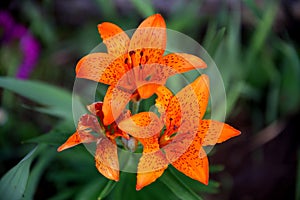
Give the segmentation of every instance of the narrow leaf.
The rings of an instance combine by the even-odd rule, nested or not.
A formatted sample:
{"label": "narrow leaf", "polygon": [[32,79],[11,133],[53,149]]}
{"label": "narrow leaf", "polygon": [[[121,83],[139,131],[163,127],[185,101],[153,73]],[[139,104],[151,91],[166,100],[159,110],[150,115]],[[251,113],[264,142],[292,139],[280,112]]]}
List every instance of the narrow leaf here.
{"label": "narrow leaf", "polygon": [[70,118],[72,115],[72,94],[60,88],[52,86],[42,82],[25,80],[20,80],[8,77],[0,77],[0,87],[10,90],[20,95],[40,104],[48,107],[58,111],[61,111],[56,114],[61,117]]}
{"label": "narrow leaf", "polygon": [[105,187],[104,188],[101,192],[99,196],[98,195],[98,200],[104,199],[114,188],[115,187],[117,182],[109,180]]}
{"label": "narrow leaf", "polygon": [[147,17],[155,13],[154,10],[154,9],[150,0],[146,0],[142,1],[138,0],[131,0],[132,3],[135,7],[140,13],[143,17]]}
{"label": "narrow leaf", "polygon": [[37,147],[30,152],[14,167],[3,176],[0,181],[0,190],[1,198],[6,199],[10,199],[15,200],[20,199],[23,197],[27,183],[29,175],[30,166],[36,154]]}
{"label": "narrow leaf", "polygon": [[164,175],[157,180],[159,180],[165,184],[178,198],[179,199],[199,200],[201,200],[203,199],[199,196],[192,190],[173,173],[171,168],[169,167],[166,171],[165,169]]}
{"label": "narrow leaf", "polygon": [[55,145],[61,145],[75,130],[75,126],[73,122],[68,120],[60,123],[49,132],[41,135],[37,137],[33,138],[30,139],[25,141],[27,143],[36,143],[40,144],[41,143]]}
{"label": "narrow leaf", "polygon": [[47,146],[45,144],[43,147],[43,154],[40,154],[39,158],[37,162],[34,166],[30,173],[30,174],[24,195],[24,200],[29,200],[33,199],[35,192],[42,174],[49,163],[52,159],[54,155],[55,151],[49,151],[48,148],[45,152],[45,150]]}

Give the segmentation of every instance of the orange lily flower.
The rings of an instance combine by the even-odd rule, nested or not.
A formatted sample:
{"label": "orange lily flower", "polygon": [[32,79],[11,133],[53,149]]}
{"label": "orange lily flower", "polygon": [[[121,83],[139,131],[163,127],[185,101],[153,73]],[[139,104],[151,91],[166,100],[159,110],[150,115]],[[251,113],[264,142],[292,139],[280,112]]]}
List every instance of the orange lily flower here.
{"label": "orange lily flower", "polygon": [[[227,124],[218,121],[207,119],[202,119],[205,113],[209,99],[209,79],[207,75],[202,75],[192,83],[186,86],[174,96],[166,87],[162,86],[157,89],[156,93],[158,97],[156,100],[156,105],[161,115],[159,119],[155,113],[140,113],[132,116],[119,123],[119,128],[125,132],[137,138],[143,144],[143,153],[138,165],[137,174],[137,180],[136,189],[139,190],[153,182],[162,175],[165,169],[171,164],[178,170],[191,178],[208,185],[209,171],[209,166],[207,156],[202,146],[215,145],[240,134],[240,132]],[[165,124],[165,129],[162,130],[163,124]]]}
{"label": "orange lily flower", "polygon": [[[83,114],[79,120],[76,132],[68,138],[66,142],[57,149],[59,152],[77,145],[83,143],[89,143],[96,142],[96,148],[95,157],[96,167],[100,173],[104,175],[106,178],[117,181],[119,180],[119,164],[118,159],[116,142],[115,141],[116,137],[120,136],[124,138],[129,139],[129,135],[120,130],[117,126],[115,122],[108,126],[103,125],[101,121],[99,124],[98,118],[103,121],[103,115],[102,110],[103,102],[96,102],[86,107],[92,114]],[[129,111],[119,117],[118,121],[129,117],[130,115]]]}
{"label": "orange lily flower", "polygon": [[184,53],[171,53],[164,56],[167,38],[165,21],[160,14],[155,14],[144,20],[139,26],[130,39],[126,33],[121,28],[114,24],[107,22],[98,25],[98,30],[107,48],[107,53],[92,53],[82,58],[78,63],[76,67],[76,77],[83,78],[99,82],[110,85],[103,101],[104,125],[110,124],[120,115],[127,104],[131,100],[138,100],[141,98],[147,98],[153,95],[156,90],[160,85],[164,85],[168,77],[178,73],[182,73],[197,68],[206,68],[205,62],[199,58],[193,55]]}

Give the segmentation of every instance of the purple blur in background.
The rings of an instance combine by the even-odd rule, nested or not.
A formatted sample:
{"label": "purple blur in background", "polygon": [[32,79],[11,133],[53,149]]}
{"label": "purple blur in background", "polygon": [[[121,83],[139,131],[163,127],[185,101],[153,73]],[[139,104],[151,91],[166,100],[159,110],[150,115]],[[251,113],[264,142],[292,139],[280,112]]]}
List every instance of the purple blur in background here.
{"label": "purple blur in background", "polygon": [[2,34],[0,40],[1,45],[8,45],[16,39],[19,43],[20,50],[22,54],[22,60],[17,70],[16,77],[20,79],[28,79],[31,73],[35,67],[37,63],[39,57],[40,49],[40,44],[27,28],[21,24],[16,23],[8,11],[0,11],[0,26],[2,30]]}

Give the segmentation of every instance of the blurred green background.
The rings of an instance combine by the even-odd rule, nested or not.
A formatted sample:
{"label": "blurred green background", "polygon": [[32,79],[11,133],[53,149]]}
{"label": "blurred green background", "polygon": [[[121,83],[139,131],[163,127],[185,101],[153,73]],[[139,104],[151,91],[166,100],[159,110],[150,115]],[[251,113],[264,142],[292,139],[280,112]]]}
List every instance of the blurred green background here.
{"label": "blurred green background", "polygon": [[[296,0],[269,1],[263,0],[226,1],[222,0],[114,0],[110,1],[100,0],[61,0],[19,1],[13,0],[0,3],[0,134],[0,173],[1,177],[17,164],[9,179],[18,182],[17,189],[26,193],[18,198],[29,199],[95,199],[101,196],[110,199],[197,199],[199,194],[204,199],[258,200],[263,199],[300,199],[300,150],[299,146],[300,98],[300,62],[299,58],[300,32],[300,1]],[[56,149],[75,129],[71,112],[71,93],[75,77],[74,69],[78,60],[89,52],[101,41],[97,29],[97,24],[106,21],[114,22],[125,30],[135,28],[145,18],[154,13],[161,13],[165,19],[168,28],[184,33],[197,41],[206,49],[217,65],[224,81],[227,97],[227,122],[242,131],[242,135],[216,147],[209,155],[211,167],[211,180],[209,186],[204,186],[183,176],[171,167],[160,180],[139,192],[135,192],[135,174],[122,174],[120,183],[116,184],[105,179],[95,170],[93,157],[82,146],[57,154]],[[0,191],[9,190],[8,176],[1,180]],[[27,158],[20,162],[25,155],[35,148],[37,143],[38,147]],[[19,76],[25,65],[25,71],[26,76]]]}

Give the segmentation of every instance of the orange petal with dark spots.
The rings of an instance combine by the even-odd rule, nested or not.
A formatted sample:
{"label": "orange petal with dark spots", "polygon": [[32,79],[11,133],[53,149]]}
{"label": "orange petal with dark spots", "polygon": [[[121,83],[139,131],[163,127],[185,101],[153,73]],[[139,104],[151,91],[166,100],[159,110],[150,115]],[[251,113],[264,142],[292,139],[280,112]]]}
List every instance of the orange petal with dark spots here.
{"label": "orange petal with dark spots", "polygon": [[160,149],[158,141],[158,135],[154,135],[154,136],[147,138],[139,138],[139,141],[142,143],[143,147],[143,154],[139,161],[137,173],[137,179],[136,190],[139,190],[155,181],[158,178],[162,175],[164,171],[168,166],[168,161],[167,161],[165,156],[161,150]]}
{"label": "orange petal with dark spots", "polygon": [[178,73],[182,73],[186,72],[190,70],[193,70],[197,68],[201,68],[202,69],[207,67],[206,63],[200,58],[191,54],[181,53],[172,53],[163,57],[162,61],[161,65],[162,63],[165,67],[169,67],[173,69]]}
{"label": "orange petal with dark spots", "polygon": [[92,135],[90,133],[84,132],[75,132],[74,134],[69,137],[65,143],[60,146],[57,150],[59,152],[72,147],[82,143],[88,143],[96,141],[96,138]]}
{"label": "orange petal with dark spots", "polygon": [[233,137],[240,135],[240,131],[234,128],[229,125],[222,122],[211,120],[202,120],[200,123],[200,125],[198,133],[198,137],[201,137],[203,142],[203,146],[211,145],[215,145],[217,143],[221,143]]}
{"label": "orange petal with dark spots", "polygon": [[97,133],[100,133],[102,131],[100,125],[96,116],[88,114],[85,114],[80,117],[77,127],[77,131],[81,133],[82,132],[88,132],[93,131]]}
{"label": "orange petal with dark spots", "polygon": [[119,127],[122,131],[126,132],[134,137],[139,138],[148,138],[159,134],[163,126],[163,124],[156,114],[152,112],[141,112],[131,117],[121,121],[118,125]]}
{"label": "orange petal with dark spots", "polygon": [[131,94],[125,91],[113,86],[109,86],[103,101],[103,105],[102,110],[104,115],[103,122],[104,125],[108,125],[117,120],[122,112],[123,112],[126,106],[130,100]]}
{"label": "orange petal with dark spots", "polygon": [[128,51],[132,61],[133,67],[139,66],[139,64],[152,63],[158,63],[162,57],[163,54],[166,47],[166,26],[165,22],[163,18],[160,14],[156,14],[149,17],[142,22],[134,33],[131,39]]}
{"label": "orange petal with dark spots", "polygon": [[168,107],[167,112],[166,122],[167,128],[170,132],[170,134],[175,133],[170,130],[172,129],[180,128],[188,131],[198,131],[199,122],[203,117],[206,111],[207,106],[209,99],[209,80],[207,75],[202,75],[190,84],[185,87],[172,98],[170,102]]}
{"label": "orange petal with dark spots", "polygon": [[98,25],[98,30],[101,37],[107,48],[108,53],[114,56],[114,57],[118,57],[127,53],[128,48],[130,40],[127,34],[118,26],[112,23],[106,22],[105,22]]}
{"label": "orange petal with dark spots", "polygon": [[161,115],[161,117],[165,123],[165,114],[168,107],[171,99],[172,99],[174,95],[173,94],[169,89],[164,86],[161,86],[157,88],[156,92],[155,92],[157,96],[155,105],[158,109],[158,111]]}
{"label": "orange petal with dark spots", "polygon": [[138,166],[136,190],[139,190],[148,185],[152,183],[163,174],[164,170],[168,167],[168,163],[164,155],[161,151],[158,151],[154,153],[145,154],[140,158]]}
{"label": "orange petal with dark spots", "polygon": [[[144,99],[148,98],[153,95],[158,87],[165,84],[168,77],[169,78],[170,73],[171,74],[175,74],[176,72],[177,71],[170,69],[172,68],[166,68],[162,65],[155,63],[157,64],[151,63],[153,64],[148,64],[142,65],[139,67],[135,67],[134,70],[136,82],[136,85],[141,98]],[[174,71],[174,73],[172,72],[168,72],[170,71]]]}
{"label": "orange petal with dark spots", "polygon": [[123,62],[124,62],[124,56],[121,56],[115,60],[114,60],[113,56],[110,55],[105,53],[93,53],[84,57],[77,63],[76,70],[76,77],[79,78],[83,78],[110,85],[115,85],[124,74],[126,73],[127,69]]}
{"label": "orange petal with dark spots", "polygon": [[[200,182],[206,185],[208,184],[209,176],[209,167],[208,160],[207,156],[205,152],[201,147],[199,150],[198,145],[196,145],[194,141],[185,153],[184,153],[175,161],[171,163],[176,169],[183,173],[187,176]],[[166,151],[166,153],[168,159],[168,154]]]}
{"label": "orange petal with dark spots", "polygon": [[97,144],[95,156],[96,167],[100,173],[106,177],[106,178],[117,181],[119,180],[119,164],[117,152],[117,146],[108,139],[104,137],[102,137],[98,139]]}

